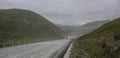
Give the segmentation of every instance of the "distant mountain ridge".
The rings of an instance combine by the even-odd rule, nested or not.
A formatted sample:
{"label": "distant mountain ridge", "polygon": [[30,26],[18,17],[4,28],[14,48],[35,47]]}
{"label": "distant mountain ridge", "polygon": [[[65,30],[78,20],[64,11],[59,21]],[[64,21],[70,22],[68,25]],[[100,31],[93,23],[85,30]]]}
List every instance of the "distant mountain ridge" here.
{"label": "distant mountain ridge", "polygon": [[[84,37],[83,35],[83,39],[85,37],[93,38],[100,37],[109,37],[113,36],[118,33],[120,33],[120,18],[116,18],[118,19],[115,19],[109,22],[104,24],[100,27],[96,29],[92,32],[88,34],[87,33]],[[92,35],[92,36],[91,37],[91,35]],[[94,36],[93,37],[93,35],[94,35]]]}
{"label": "distant mountain ridge", "polygon": [[100,20],[102,21],[97,21],[89,22],[79,27],[73,29],[71,33],[70,32],[70,36],[76,37],[76,38],[84,35],[90,32],[91,32],[105,23],[109,22],[109,20]]}
{"label": "distant mountain ridge", "polygon": [[3,42],[1,43],[9,42],[7,43],[12,42],[17,42],[15,43],[22,41],[40,41],[53,40],[63,38],[65,33],[62,30],[52,23],[44,18],[44,17],[34,12],[28,10],[16,9],[0,9],[0,43]]}
{"label": "distant mountain ridge", "polygon": [[73,31],[73,29],[80,27],[78,26],[65,25],[56,24],[57,26],[63,30],[68,34]]}
{"label": "distant mountain ridge", "polygon": [[69,35],[67,36],[71,38],[76,38],[84,35],[94,30],[99,27],[105,23],[109,22],[111,20],[100,20],[102,21],[97,21],[89,22],[83,25],[79,26],[65,25],[55,24],[67,33],[65,34]]}

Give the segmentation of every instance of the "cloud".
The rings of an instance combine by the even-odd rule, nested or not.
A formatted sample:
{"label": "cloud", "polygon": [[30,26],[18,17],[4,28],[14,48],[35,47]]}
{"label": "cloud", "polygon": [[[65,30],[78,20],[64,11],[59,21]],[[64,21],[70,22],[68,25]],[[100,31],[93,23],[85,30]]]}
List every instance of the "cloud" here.
{"label": "cloud", "polygon": [[66,25],[80,25],[85,23],[89,21],[99,20],[108,19],[112,19],[120,16],[120,9],[119,4],[120,6],[120,1],[118,0],[0,0],[0,6],[1,10],[3,8],[15,8],[26,9],[34,11],[42,15],[52,22],[54,23]]}

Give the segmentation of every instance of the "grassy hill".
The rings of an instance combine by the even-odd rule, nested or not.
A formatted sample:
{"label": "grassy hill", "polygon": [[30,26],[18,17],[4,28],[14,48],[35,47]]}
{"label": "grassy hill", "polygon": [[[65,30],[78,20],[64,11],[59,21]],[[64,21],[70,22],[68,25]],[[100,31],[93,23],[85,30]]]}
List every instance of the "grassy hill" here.
{"label": "grassy hill", "polygon": [[120,58],[120,18],[118,18],[105,24],[99,28],[98,28],[92,32],[81,37],[75,40],[74,44],[72,49],[70,58]]}
{"label": "grassy hill", "polygon": [[102,21],[97,21],[89,22],[81,26],[77,27],[72,30],[72,32],[70,32],[70,36],[76,37],[76,38],[84,35],[94,30],[102,25],[107,22],[109,22],[109,20],[100,20]]}
{"label": "grassy hill", "polygon": [[37,42],[41,41],[52,40],[59,39],[64,37],[64,32],[49,21],[44,18],[44,17],[34,12],[28,10],[14,9],[0,9],[0,47],[5,45],[6,46],[10,46],[14,44],[15,45],[27,43]]}

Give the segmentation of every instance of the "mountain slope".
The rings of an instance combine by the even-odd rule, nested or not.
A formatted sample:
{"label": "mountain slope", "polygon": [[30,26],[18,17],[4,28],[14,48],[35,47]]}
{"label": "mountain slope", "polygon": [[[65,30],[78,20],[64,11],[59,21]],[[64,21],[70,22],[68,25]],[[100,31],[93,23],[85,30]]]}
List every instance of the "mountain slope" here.
{"label": "mountain slope", "polygon": [[17,44],[17,42],[27,42],[25,43],[29,42],[34,41],[32,42],[41,41],[50,40],[62,38],[64,37],[64,32],[57,27],[53,24],[40,15],[31,11],[18,9],[1,9],[0,12],[0,43],[7,43],[5,42],[9,43],[13,42]]}
{"label": "mountain slope", "polygon": [[74,45],[71,52],[72,52],[71,55],[71,57],[69,58],[120,58],[120,18],[118,18],[114,20],[107,23],[103,25],[99,28],[90,33],[83,36],[75,40]]}
{"label": "mountain slope", "polygon": [[99,21],[95,21],[87,23],[79,27],[73,29],[71,33],[70,32],[70,36],[76,37],[76,38],[84,35],[94,30],[99,27],[105,23],[109,21],[110,20],[103,20]]}
{"label": "mountain slope", "polygon": [[117,33],[119,33],[120,29],[120,18],[118,18],[105,24],[99,28],[95,30],[89,34],[86,35],[81,38],[87,37],[91,38],[102,37],[106,37],[113,36]]}

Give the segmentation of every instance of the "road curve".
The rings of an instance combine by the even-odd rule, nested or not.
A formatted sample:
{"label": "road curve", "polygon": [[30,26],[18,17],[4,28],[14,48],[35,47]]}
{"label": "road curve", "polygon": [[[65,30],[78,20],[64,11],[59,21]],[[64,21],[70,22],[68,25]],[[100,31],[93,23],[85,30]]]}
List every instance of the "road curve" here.
{"label": "road curve", "polygon": [[49,56],[57,50],[61,48],[66,42],[67,44],[67,40],[63,39],[64,40],[58,40],[43,42],[30,44],[17,46],[4,48],[0,48],[0,58],[49,58]]}

